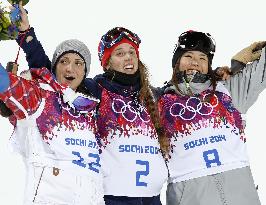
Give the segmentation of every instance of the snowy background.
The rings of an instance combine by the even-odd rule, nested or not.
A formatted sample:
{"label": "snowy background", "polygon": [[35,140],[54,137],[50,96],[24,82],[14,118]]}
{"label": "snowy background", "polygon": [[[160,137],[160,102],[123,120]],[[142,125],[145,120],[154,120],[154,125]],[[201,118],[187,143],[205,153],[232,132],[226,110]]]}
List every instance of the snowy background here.
{"label": "snowy background", "polygon": [[[169,0],[160,1],[154,0],[139,0],[129,1],[117,0],[113,1],[107,0],[72,0],[44,0],[31,0],[25,7],[29,13],[30,23],[34,28],[49,57],[51,57],[56,46],[65,39],[76,38],[87,44],[92,53],[91,77],[102,72],[97,55],[97,48],[100,37],[111,28],[117,26],[124,26],[137,33],[143,41],[140,47],[140,57],[150,70],[152,84],[158,86],[162,85],[164,81],[169,80],[172,72],[171,65],[172,51],[179,35],[184,31],[191,29],[210,33],[217,42],[217,51],[214,57],[213,66],[230,65],[230,59],[236,52],[252,43],[253,41],[266,40],[265,15],[265,0],[240,1],[228,0],[219,1],[203,0],[199,1],[193,0],[189,1]],[[22,205],[25,172],[22,161],[19,156],[10,154],[7,144],[12,128],[7,120],[0,118],[1,135],[0,140],[0,204],[15,205]],[[264,155],[266,140],[265,128],[266,100],[266,93],[263,92],[256,103],[249,111],[247,115],[247,127],[246,131],[249,155],[255,183],[259,185],[259,193],[262,204],[266,204],[266,177],[263,169],[265,161]],[[14,61],[18,48],[17,44],[13,41],[0,41],[0,61],[4,66],[9,61]],[[20,71],[28,68],[22,51],[19,57]],[[165,186],[162,192],[162,200],[165,205]],[[7,0],[1,1],[7,5]]]}

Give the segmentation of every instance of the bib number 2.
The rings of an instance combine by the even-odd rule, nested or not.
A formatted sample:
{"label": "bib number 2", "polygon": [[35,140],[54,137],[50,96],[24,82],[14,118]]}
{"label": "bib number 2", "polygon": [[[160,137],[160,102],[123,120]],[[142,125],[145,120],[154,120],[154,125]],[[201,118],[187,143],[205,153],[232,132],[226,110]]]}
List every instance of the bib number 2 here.
{"label": "bib number 2", "polygon": [[[143,177],[140,176],[148,176],[149,172],[149,163],[148,161],[136,160],[136,164],[141,166],[145,168],[141,171],[137,171],[136,174],[136,186],[142,186],[147,187],[147,183],[143,181],[142,182],[143,178]],[[141,179],[142,177],[142,180]]]}

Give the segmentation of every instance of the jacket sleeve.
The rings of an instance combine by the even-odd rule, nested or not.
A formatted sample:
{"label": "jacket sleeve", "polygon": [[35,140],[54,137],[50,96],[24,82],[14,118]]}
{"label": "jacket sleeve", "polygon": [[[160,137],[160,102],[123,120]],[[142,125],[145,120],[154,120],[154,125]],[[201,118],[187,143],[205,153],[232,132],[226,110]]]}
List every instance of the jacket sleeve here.
{"label": "jacket sleeve", "polygon": [[229,92],[230,92],[233,102],[236,107],[241,113],[245,114],[248,110],[256,101],[260,93],[265,89],[266,85],[266,66],[265,61],[266,57],[265,52],[265,48],[263,48],[260,59],[246,65],[244,69],[240,72],[229,79],[229,80],[225,81],[225,85]]}
{"label": "jacket sleeve", "polygon": [[18,119],[22,119],[29,115],[33,114],[38,108],[39,104],[41,103],[42,95],[43,94],[41,88],[40,90],[39,84],[35,81],[29,81],[15,75],[11,73],[8,73],[5,69],[0,67],[0,82],[5,82],[0,85],[0,98],[8,107],[14,114],[14,116]]}
{"label": "jacket sleeve", "polygon": [[90,78],[86,78],[84,81],[85,88],[84,93],[87,94],[91,95],[96,98],[99,99],[101,99],[102,88],[99,85],[95,80]]}
{"label": "jacket sleeve", "polygon": [[16,40],[18,44],[22,48],[26,55],[26,59],[28,63],[29,68],[38,68],[45,67],[51,70],[51,62],[45,52],[43,48],[41,43],[38,40],[34,31],[34,28],[31,27],[27,32],[23,34],[24,33],[19,34],[19,36]]}

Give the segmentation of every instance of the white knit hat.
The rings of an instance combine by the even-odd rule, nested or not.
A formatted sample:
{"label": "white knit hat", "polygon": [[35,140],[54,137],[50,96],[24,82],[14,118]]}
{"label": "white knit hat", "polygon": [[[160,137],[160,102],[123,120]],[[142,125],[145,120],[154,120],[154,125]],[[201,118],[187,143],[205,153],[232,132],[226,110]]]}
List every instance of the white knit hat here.
{"label": "white knit hat", "polygon": [[65,41],[64,41],[58,45],[53,55],[52,63],[52,67],[53,73],[57,63],[61,56],[67,53],[77,53],[85,62],[86,75],[88,75],[88,74],[90,70],[91,58],[91,54],[87,46],[82,42],[76,39],[70,39]]}

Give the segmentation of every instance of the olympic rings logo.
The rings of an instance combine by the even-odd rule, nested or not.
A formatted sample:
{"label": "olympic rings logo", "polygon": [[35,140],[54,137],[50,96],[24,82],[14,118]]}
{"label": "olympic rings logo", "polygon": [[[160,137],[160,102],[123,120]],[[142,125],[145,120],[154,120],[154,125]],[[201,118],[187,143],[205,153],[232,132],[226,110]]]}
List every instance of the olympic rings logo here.
{"label": "olympic rings logo", "polygon": [[207,95],[211,95],[209,94],[204,94],[202,102],[199,98],[195,97],[190,97],[186,102],[184,106],[182,103],[175,103],[171,105],[170,110],[170,114],[174,117],[179,117],[184,120],[190,120],[194,119],[197,113],[201,115],[206,116],[212,114],[212,113],[214,109],[218,104],[218,99],[216,95],[212,95],[215,97],[214,104],[214,105],[208,102],[204,102]]}
{"label": "olympic rings logo", "polygon": [[136,105],[139,107],[135,108],[132,105],[135,105],[135,103],[133,104],[133,101],[130,101],[126,103],[121,99],[114,98],[112,104],[112,109],[115,113],[122,114],[123,118],[130,122],[134,122],[137,118],[146,123],[150,121],[150,119],[145,107],[139,104]]}

